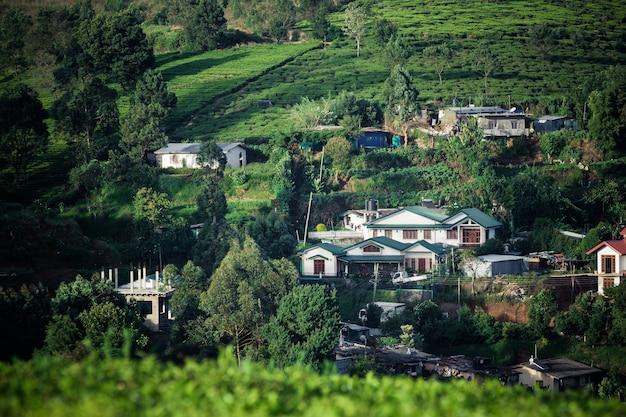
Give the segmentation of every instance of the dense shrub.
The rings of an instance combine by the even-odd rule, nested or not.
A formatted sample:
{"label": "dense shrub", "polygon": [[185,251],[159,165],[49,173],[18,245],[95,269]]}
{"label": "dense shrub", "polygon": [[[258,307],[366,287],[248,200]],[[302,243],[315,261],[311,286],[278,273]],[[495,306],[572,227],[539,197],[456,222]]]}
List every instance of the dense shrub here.
{"label": "dense shrub", "polygon": [[372,377],[359,378],[329,374],[321,375],[299,368],[278,371],[246,363],[239,368],[224,356],[217,362],[187,362],[180,367],[148,357],[139,361],[123,359],[95,360],[73,363],[46,357],[27,362],[0,365],[0,414],[7,417],[24,415],[53,417],[60,416],[183,416],[187,417],[200,416],[350,416],[371,415],[380,416],[418,415],[429,417],[450,415],[485,416],[550,417],[564,413],[571,417],[623,415],[623,408],[618,401],[593,399],[583,393],[553,395],[544,391],[532,393],[520,388],[504,387],[494,381],[481,385],[457,379],[446,384],[435,381],[414,380],[402,377]]}

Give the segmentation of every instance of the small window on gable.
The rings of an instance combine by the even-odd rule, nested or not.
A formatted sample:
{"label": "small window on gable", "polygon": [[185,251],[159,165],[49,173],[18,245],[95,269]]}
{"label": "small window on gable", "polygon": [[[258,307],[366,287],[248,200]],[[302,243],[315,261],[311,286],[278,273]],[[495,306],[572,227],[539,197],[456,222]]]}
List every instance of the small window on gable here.
{"label": "small window on gable", "polygon": [[374,245],[369,245],[363,248],[363,252],[372,253],[378,253],[381,251],[380,248]]}

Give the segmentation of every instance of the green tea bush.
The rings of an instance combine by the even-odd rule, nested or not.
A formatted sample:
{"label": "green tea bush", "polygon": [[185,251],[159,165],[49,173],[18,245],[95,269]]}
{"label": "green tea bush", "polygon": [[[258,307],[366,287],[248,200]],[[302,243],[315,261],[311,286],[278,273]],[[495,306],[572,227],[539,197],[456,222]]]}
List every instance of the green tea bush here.
{"label": "green tea bush", "polygon": [[192,417],[209,415],[214,417],[227,416],[374,416],[378,417],[412,415],[430,417],[454,415],[483,416],[551,417],[557,415],[584,417],[590,415],[619,417],[626,415],[623,406],[617,401],[594,399],[582,393],[552,395],[544,391],[533,393],[519,387],[503,387],[496,380],[482,384],[455,379],[446,384],[436,381],[415,380],[403,377],[376,377],[370,373],[361,378],[337,375],[330,371],[322,375],[300,368],[290,368],[284,371],[264,368],[250,363],[237,367],[230,354],[223,354],[217,362],[187,362],[182,366],[159,362],[154,356],[135,361],[125,359],[89,360],[72,363],[49,357],[39,357],[31,362],[0,363],[0,414],[6,417],[19,416],[71,417],[146,416]]}

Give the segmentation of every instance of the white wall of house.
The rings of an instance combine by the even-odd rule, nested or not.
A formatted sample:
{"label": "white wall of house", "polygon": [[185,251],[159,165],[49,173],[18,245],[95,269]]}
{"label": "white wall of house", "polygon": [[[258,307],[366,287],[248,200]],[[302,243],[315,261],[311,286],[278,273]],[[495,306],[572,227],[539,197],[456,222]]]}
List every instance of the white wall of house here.
{"label": "white wall of house", "polygon": [[525,127],[525,118],[523,115],[519,115],[504,117],[492,117],[488,116],[478,116],[478,127],[482,128],[485,137],[495,136],[496,137],[511,137],[528,136],[530,130]]}
{"label": "white wall of house", "polygon": [[247,165],[247,154],[245,149],[239,146],[236,146],[225,153],[226,160],[228,165],[233,168],[238,168],[243,167]]}
{"label": "white wall of house", "polygon": [[[364,235],[364,239],[380,236],[386,236],[390,238],[401,242],[408,243],[414,242],[418,240],[426,240],[430,242],[435,242],[433,235],[437,226],[441,224],[435,220],[413,213],[405,211],[398,211],[382,218],[376,222],[376,227],[372,228],[367,225],[363,225]],[[417,230],[417,235],[414,237],[407,238],[405,230]],[[431,234],[431,238],[424,237],[426,229]],[[417,225],[413,228],[406,225]],[[428,226],[434,226],[430,230]],[[389,226],[388,230],[385,226]]]}
{"label": "white wall of house", "polygon": [[620,255],[616,250],[609,246],[605,246],[597,251],[597,265],[596,270],[599,275],[622,275],[624,270],[626,272],[626,255]]}
{"label": "white wall of house", "polygon": [[197,158],[197,154],[164,154],[160,155],[160,168],[199,168],[196,158]]}
{"label": "white wall of house", "polygon": [[335,255],[329,251],[321,247],[312,247],[304,252],[301,256],[301,274],[304,276],[319,276],[319,272],[316,271],[316,260],[319,263],[323,262],[323,270],[322,277],[335,277],[339,275],[338,262]]}
{"label": "white wall of house", "polygon": [[404,265],[405,269],[408,270],[423,272],[432,272],[436,264],[436,255],[432,252],[420,245],[417,245],[408,249],[404,252],[405,256]]}
{"label": "white wall of house", "polygon": [[430,243],[443,243],[458,247],[469,247],[482,245],[487,240],[496,236],[496,228],[485,228],[471,219],[466,213],[462,212],[448,218],[437,219],[428,217],[406,210],[401,210],[379,219],[369,224],[363,224],[364,239],[383,236],[405,243],[412,243],[422,239]]}

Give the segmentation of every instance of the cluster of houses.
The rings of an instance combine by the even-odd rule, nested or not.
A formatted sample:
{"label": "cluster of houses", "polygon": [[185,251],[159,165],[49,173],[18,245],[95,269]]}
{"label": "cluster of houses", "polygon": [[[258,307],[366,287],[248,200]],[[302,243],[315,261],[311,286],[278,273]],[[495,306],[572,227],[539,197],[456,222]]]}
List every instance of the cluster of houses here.
{"label": "cluster of houses", "polygon": [[[351,210],[344,214],[344,225],[349,231],[308,233],[311,237],[323,240],[340,240],[346,237],[357,241],[347,246],[326,242],[318,243],[306,248],[300,252],[302,277],[334,278],[377,274],[390,276],[393,272],[404,271],[419,273],[433,273],[438,271],[455,249],[474,248],[481,246],[489,239],[495,238],[496,232],[502,225],[497,220],[476,208],[463,209],[450,216],[441,209],[433,206],[429,200],[425,200],[421,206],[412,206],[393,209],[378,209],[376,201],[368,200],[365,210]],[[497,275],[505,273],[512,274],[525,268],[522,257],[506,256],[496,257],[489,262],[491,273]]]}
{"label": "cluster of houses", "polygon": [[[448,262],[455,250],[478,247],[495,236],[502,224],[477,208],[466,208],[449,215],[438,205],[429,200],[422,201],[422,205],[394,208],[379,208],[376,200],[367,200],[364,209],[350,210],[343,214],[343,231],[309,232],[308,238],[319,241],[299,252],[301,277],[306,278],[348,278],[352,276],[391,276],[394,272],[403,271],[421,274],[434,274],[448,268]],[[600,369],[567,359],[539,359],[531,357],[529,361],[501,370],[494,366],[488,358],[439,357],[412,349],[384,347],[375,353],[381,357],[391,373],[420,377],[435,375],[444,378],[484,379],[497,377],[504,384],[520,384],[556,391],[580,387],[596,381],[603,375]],[[423,116],[432,125],[438,125],[443,132],[452,134],[458,131],[464,118],[475,116],[486,137],[507,139],[566,129],[576,129],[575,120],[560,116],[544,116],[532,118],[523,110],[467,106],[442,109],[437,115]],[[173,319],[169,302],[174,289],[159,282],[159,275],[146,276],[145,265],[143,271],[138,267],[135,278],[131,268],[130,283],[118,286],[118,272],[109,271],[109,280],[114,281],[116,290],[144,306],[147,326],[154,331],[168,331]],[[623,239],[604,241],[586,253],[597,255],[598,292],[620,284],[626,275],[626,228],[621,233]],[[152,164],[162,168],[199,168],[197,157],[201,148],[201,143],[171,143],[152,153]],[[367,341],[373,329],[345,322],[337,352],[338,369],[346,371],[355,355],[368,353]],[[477,276],[517,275],[528,271],[528,257],[508,255],[481,255],[479,268],[470,272]],[[399,146],[401,142],[399,137],[377,128],[365,128],[359,137],[350,140],[355,148],[379,148]],[[247,165],[246,149],[241,143],[219,144],[230,168],[241,168]],[[386,309],[404,308],[394,304]]]}

